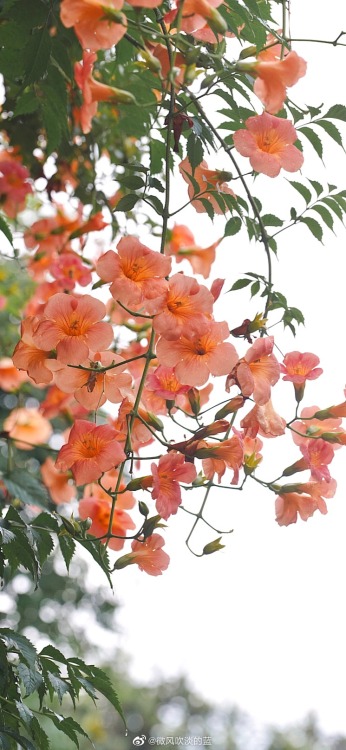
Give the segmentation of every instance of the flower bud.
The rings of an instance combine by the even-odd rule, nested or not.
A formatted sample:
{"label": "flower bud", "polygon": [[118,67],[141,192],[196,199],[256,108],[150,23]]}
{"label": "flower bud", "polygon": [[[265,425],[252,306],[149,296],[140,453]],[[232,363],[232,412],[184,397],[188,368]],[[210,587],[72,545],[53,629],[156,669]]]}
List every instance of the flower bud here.
{"label": "flower bud", "polygon": [[222,537],[221,536],[213,541],[205,545],[203,549],[203,555],[208,555],[220,550],[224,548],[226,546],[220,543]]}
{"label": "flower bud", "polygon": [[149,509],[145,502],[143,501],[139,501],[138,505],[139,511],[143,516],[147,517],[149,513]]}
{"label": "flower bud", "polygon": [[127,485],[126,487],[126,491],[135,491],[141,489],[146,489],[152,486],[153,482],[153,479],[151,475],[147,475],[147,476],[140,477],[132,479]]}
{"label": "flower bud", "polygon": [[215,419],[222,419],[231,413],[235,412],[243,406],[245,402],[245,397],[238,395],[225,404],[215,415]]}

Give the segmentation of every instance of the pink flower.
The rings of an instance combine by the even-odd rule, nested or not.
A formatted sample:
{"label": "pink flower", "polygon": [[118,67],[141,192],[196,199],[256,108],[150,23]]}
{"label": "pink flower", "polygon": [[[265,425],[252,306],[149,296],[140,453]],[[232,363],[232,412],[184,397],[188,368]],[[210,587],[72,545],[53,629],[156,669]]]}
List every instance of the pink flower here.
{"label": "pink flower", "polygon": [[52,427],[49,421],[43,417],[36,408],[31,408],[21,407],[13,410],[5,420],[3,424],[3,429],[10,434],[11,438],[15,439],[15,444],[17,448],[25,450],[32,450],[38,444],[46,443],[52,434]]}
{"label": "pink flower", "polygon": [[311,469],[311,478],[318,481],[324,480],[327,482],[331,482],[331,476],[328,467],[334,457],[334,451],[332,445],[331,445],[322,439],[310,439],[300,445],[300,449],[303,455],[303,460],[307,466],[303,467]]}
{"label": "pink flower", "polygon": [[153,373],[152,373],[147,377],[146,384],[146,389],[149,390],[154,391],[157,396],[165,400],[174,401],[177,396],[183,394],[187,393],[190,387],[189,385],[182,385],[177,378],[173,368],[160,365]]}
{"label": "pink flower", "polygon": [[96,481],[104,472],[120,464],[127,457],[118,441],[119,432],[108,425],[97,426],[85,420],[76,420],[69,436],[68,443],[61,448],[57,457],[56,466],[59,470],[65,471],[71,469],[77,485],[81,485]]}
{"label": "pink flower", "polygon": [[233,475],[232,484],[237,484],[239,480],[239,470],[243,464],[243,448],[242,443],[238,436],[234,436],[231,438],[227,439],[220,443],[209,443],[206,441],[200,441],[195,452],[196,457],[202,458],[202,465],[204,474],[208,480],[212,480],[216,472],[220,483],[227,467],[233,470]]}
{"label": "pink flower", "polygon": [[170,515],[177,513],[178,508],[181,503],[181,490],[178,482],[181,481],[189,483],[195,479],[197,474],[195,467],[192,463],[186,463],[183,454],[170,452],[159,459],[159,464],[151,464],[151,469],[153,477],[153,485],[152,496],[156,501],[156,508],[161,517],[167,520]]}
{"label": "pink flower", "polygon": [[318,510],[323,514],[327,514],[327,507],[324,498],[329,498],[334,496],[336,488],[336,484],[335,479],[328,483],[324,482],[310,482],[303,484],[287,485],[281,488],[281,493],[276,499],[275,507],[276,511],[276,520],[280,526],[287,526],[297,521],[298,514],[304,522]]}
{"label": "pink flower", "polygon": [[109,86],[98,81],[92,77],[93,65],[97,58],[96,53],[86,49],[83,53],[83,58],[82,62],[76,62],[74,68],[75,80],[83,95],[83,104],[79,111],[80,122],[83,133],[88,134],[91,129],[91,122],[97,111],[97,103],[102,101],[115,103],[119,102],[128,103],[134,103],[135,99],[131,93]]}
{"label": "pink flower", "polygon": [[19,211],[24,210],[26,196],[32,192],[32,187],[29,182],[30,176],[28,170],[14,158],[4,152],[0,154],[0,206],[9,218],[14,219]]}
{"label": "pink flower", "polygon": [[160,534],[155,533],[146,539],[133,540],[132,545],[132,553],[123,557],[130,559],[128,563],[136,563],[140,570],[154,576],[161,575],[163,571],[167,569],[170,558],[162,549],[163,545],[165,544],[164,540]]}
{"label": "pink flower", "polygon": [[50,274],[57,280],[58,280],[62,290],[72,291],[77,283],[81,286],[86,286],[91,283],[92,279],[91,269],[84,265],[78,256],[69,252],[61,254],[57,260],[50,265],[49,270]]}
{"label": "pink flower", "polygon": [[128,307],[142,303],[147,299],[159,300],[164,297],[167,287],[165,277],[169,275],[171,268],[171,259],[155,251],[151,250],[134,237],[129,236],[121,239],[117,246],[117,253],[110,250],[101,257],[96,266],[97,272],[101,279],[112,282],[110,291],[115,300],[118,300]]}
{"label": "pink flower", "polygon": [[[226,183],[232,177],[229,173],[218,170],[210,170],[207,163],[203,160],[199,166],[193,171],[188,158],[186,158],[179,164],[179,170],[183,178],[188,184],[188,194],[192,205],[198,213],[207,211],[198,196],[194,200],[195,192],[195,188],[191,179],[192,173],[195,182],[197,182],[200,190],[201,198],[208,200],[217,215],[225,213],[215,198],[210,191],[230,195],[236,198],[234,192],[230,189]],[[226,206],[225,211],[228,210]]]}
{"label": "pink flower", "polygon": [[245,129],[236,131],[233,137],[235,148],[241,155],[250,158],[250,163],[253,169],[270,177],[276,177],[282,168],[289,172],[294,172],[300,169],[304,160],[303,155],[299,149],[293,145],[297,138],[296,130],[290,121],[263,112],[261,115],[248,118],[245,122]]}
{"label": "pink flower", "polygon": [[[153,327],[156,333],[162,335],[165,339],[172,340],[178,339],[187,328],[190,332],[203,330],[203,326],[207,329],[210,316],[213,310],[213,296],[206,287],[199,285],[195,279],[188,277],[178,272],[169,279],[167,292],[161,308],[153,320]],[[149,313],[152,308],[151,302],[146,305]],[[157,306],[154,300],[153,307]]]}
{"label": "pink flower", "polygon": [[58,293],[49,299],[45,307],[43,320],[39,322],[32,335],[34,343],[39,347],[44,346],[50,349],[56,348],[58,360],[64,364],[79,365],[87,358],[90,350],[105,349],[113,342],[113,330],[111,325],[105,322],[99,322],[106,314],[105,305],[100,301],[88,295],[78,298],[62,293]]}
{"label": "pink flower", "polygon": [[[132,383],[132,378],[130,374],[124,372],[126,365],[123,358],[110,351],[90,353],[89,358],[81,364],[89,370],[77,369],[72,369],[67,366],[62,368],[56,373],[55,382],[60,389],[67,393],[74,393],[76,400],[89,411],[97,409],[108,400],[114,403],[121,403]],[[113,364],[117,366],[112,369],[102,371],[102,367],[108,367]]]}
{"label": "pink flower", "polygon": [[257,405],[241,420],[240,425],[244,431],[247,437],[255,438],[258,433],[264,437],[271,438],[285,434],[286,422],[274,409],[270,399],[265,405]]}
{"label": "pink flower", "polygon": [[306,380],[313,380],[319,377],[324,371],[320,368],[316,367],[320,361],[318,357],[314,354],[309,352],[305,353],[294,351],[285,355],[283,363],[280,367],[281,371],[284,375],[283,380],[292,382],[296,386],[300,386],[305,384]]}
{"label": "pink flower", "polygon": [[[81,519],[92,518],[92,523],[88,532],[96,537],[100,537],[108,533],[112,505],[110,497],[96,484],[90,484],[85,489],[83,498],[79,503],[79,515]],[[111,534],[118,538],[110,538],[108,545],[110,549],[119,550],[123,548],[125,541],[127,530],[134,530],[136,526],[129,514],[123,509],[130,506],[124,500],[124,495],[131,496],[132,500],[131,508],[134,504],[134,499],[131,492],[127,492],[123,494],[119,494],[117,498],[112,521]],[[107,541],[105,537],[103,544]]]}
{"label": "pink flower", "polygon": [[168,341],[162,337],[158,340],[157,349],[157,358],[161,364],[175,368],[176,375],[181,383],[193,386],[199,386],[205,384],[211,374],[217,376],[225,375],[235,364],[238,358],[237,352],[232,344],[223,342],[229,335],[227,322],[210,322],[205,332],[204,326],[200,335],[195,332],[186,331],[178,340]]}
{"label": "pink flower", "polygon": [[232,385],[236,384],[240,389],[243,396],[248,397],[253,393],[253,398],[256,404],[262,406],[269,401],[271,393],[271,386],[277,382],[280,376],[280,365],[276,358],[272,353],[274,342],[274,338],[271,336],[264,338],[258,338],[250,348],[244,358],[240,359],[227,378],[226,385],[226,390],[229,390]]}
{"label": "pink flower", "polygon": [[[342,422],[341,418],[331,416],[322,421],[317,418],[313,418],[316,413],[319,413],[318,407],[314,405],[309,407],[305,407],[302,411],[299,420],[293,422],[291,426],[292,428],[292,436],[294,443],[300,447],[302,445],[306,443],[306,438],[313,437],[315,438],[320,436],[324,433],[334,434],[335,433],[339,434],[344,432],[341,426]],[[337,448],[336,443],[333,449]]]}

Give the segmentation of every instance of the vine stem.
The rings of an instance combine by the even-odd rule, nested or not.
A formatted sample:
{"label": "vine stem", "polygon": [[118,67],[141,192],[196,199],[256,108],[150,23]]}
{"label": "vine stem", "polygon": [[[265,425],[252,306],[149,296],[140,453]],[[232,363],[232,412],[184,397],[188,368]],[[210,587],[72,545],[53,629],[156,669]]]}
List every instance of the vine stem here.
{"label": "vine stem", "polygon": [[194,94],[184,87],[185,92],[189,95],[197,110],[230,159],[234,167],[243,186],[255,217],[257,219],[261,232],[261,239],[263,243],[267,259],[268,269],[268,293],[264,311],[263,318],[267,317],[271,302],[272,274],[272,266],[269,243],[269,239],[258,208],[245,179],[239,167],[237,162],[232,153],[232,147],[228,146],[206,114],[203,108]]}

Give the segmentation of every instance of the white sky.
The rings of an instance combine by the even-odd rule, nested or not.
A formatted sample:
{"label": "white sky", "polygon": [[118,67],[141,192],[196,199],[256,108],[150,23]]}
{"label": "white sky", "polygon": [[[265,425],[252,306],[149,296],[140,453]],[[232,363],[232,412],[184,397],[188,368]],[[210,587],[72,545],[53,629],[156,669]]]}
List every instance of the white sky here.
{"label": "white sky", "polygon": [[[168,677],[184,672],[198,691],[211,700],[236,703],[260,721],[283,725],[303,718],[308,711],[315,710],[325,731],[346,733],[346,615],[345,600],[346,554],[345,449],[339,451],[331,468],[339,483],[336,497],[329,501],[329,515],[316,514],[307,522],[280,529],[274,521],[273,496],[249,482],[250,490],[243,494],[217,490],[208,506],[208,517],[224,527],[235,528],[223,552],[198,560],[189,553],[183,543],[191,522],[182,512],[170,520],[165,545],[171,556],[170,568],[160,577],[152,579],[131,566],[115,578],[116,594],[123,605],[119,618],[123,633],[119,644],[132,655],[132,675],[140,680],[152,678],[157,673]],[[338,221],[336,238],[326,229],[324,246],[313,240],[306,226],[283,233],[279,246],[279,263],[273,263],[277,290],[287,293],[289,303],[301,308],[306,316],[306,329],[300,328],[296,339],[278,329],[278,345],[285,351],[313,351],[320,356],[325,375],[307,387],[306,405],[315,403],[322,407],[342,401],[346,376],[346,362],[343,326],[345,290],[345,232]],[[290,91],[294,101],[316,105],[345,103],[344,78],[346,49],[298,42],[294,47],[308,62],[308,76]],[[292,36],[334,39],[346,26],[345,4],[336,0],[307,2],[292,1]],[[225,266],[231,284],[244,271],[266,268],[258,246],[249,246],[243,234],[222,243],[215,275],[225,277]],[[306,165],[304,175],[345,188],[346,155],[330,141],[325,174],[310,145],[305,146]],[[284,217],[285,206],[303,207],[302,198],[286,185],[281,199],[281,181],[259,178],[255,192],[263,201],[265,211]],[[225,296],[216,316],[237,326],[248,313],[248,296],[246,290]],[[202,246],[218,237],[218,229],[193,211],[176,220],[188,223]],[[291,444],[276,440],[267,445],[271,465],[283,466],[298,457]],[[281,392],[287,404],[277,399],[278,410],[288,416],[294,407],[289,384]],[[276,472],[269,469],[262,476],[271,480]],[[183,192],[180,183],[178,201]]]}

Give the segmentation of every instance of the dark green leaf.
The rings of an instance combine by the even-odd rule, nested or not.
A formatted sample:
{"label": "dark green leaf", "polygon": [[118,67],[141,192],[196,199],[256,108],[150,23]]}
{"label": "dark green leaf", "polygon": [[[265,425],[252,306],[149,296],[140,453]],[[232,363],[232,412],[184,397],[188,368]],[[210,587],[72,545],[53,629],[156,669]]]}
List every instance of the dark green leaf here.
{"label": "dark green leaf", "polygon": [[187,156],[190,163],[193,171],[198,167],[203,160],[203,148],[201,140],[195,136],[196,135],[192,132],[189,137],[187,141]]}
{"label": "dark green leaf", "polygon": [[72,537],[65,535],[59,535],[58,540],[60,545],[60,549],[68,572],[72,558],[75,552],[76,545]]}
{"label": "dark green leaf", "polygon": [[247,286],[251,283],[251,280],[249,279],[238,279],[232,286],[229,291],[232,291],[239,290]]}
{"label": "dark green leaf", "polygon": [[132,175],[134,176],[123,176],[119,177],[119,181],[120,185],[130,189],[133,190],[138,190],[144,187],[145,184],[144,179],[136,175]]}
{"label": "dark green leaf", "polygon": [[333,123],[326,120],[317,120],[314,124],[318,125],[323,128],[324,131],[339,145],[343,148],[343,144],[341,135],[337,127]]}
{"label": "dark green leaf", "polygon": [[27,664],[19,663],[17,668],[18,674],[24,685],[26,693],[26,697],[30,695],[39,689],[43,682],[42,674],[35,669],[30,669],[25,665]]}
{"label": "dark green leaf", "polygon": [[28,91],[17,97],[16,104],[13,115],[15,117],[24,114],[28,114],[36,111],[39,107],[39,99],[34,91]]}
{"label": "dark green leaf", "polygon": [[56,661],[66,664],[67,660],[63,654],[57,648],[50,644],[48,646],[44,647],[41,651],[38,656],[40,657],[43,656],[49,657]]}
{"label": "dark green leaf", "polygon": [[342,120],[346,122],[346,105],[337,104],[332,106],[324,116],[326,118],[337,119]]}
{"label": "dark green leaf", "polygon": [[122,708],[117,694],[114,689],[112,684],[110,680],[104,671],[94,666],[92,668],[92,683],[94,687],[98,691],[111,703],[122,719],[126,727],[126,723]]}
{"label": "dark green leaf", "polygon": [[198,200],[201,202],[204,207],[206,212],[211,220],[213,221],[215,213],[212,204],[205,198],[199,198]]}
{"label": "dark green leaf", "polygon": [[226,237],[228,236],[232,236],[236,234],[240,231],[242,224],[241,219],[238,217],[233,217],[227,221],[224,232],[224,236]]}
{"label": "dark green leaf", "polygon": [[166,149],[165,142],[159,140],[152,137],[150,141],[150,172],[152,175],[161,173],[163,168],[162,164],[165,159]]}
{"label": "dark green leaf", "polygon": [[301,223],[305,224],[309,229],[312,234],[313,234],[315,238],[322,242],[323,236],[323,232],[322,228],[318,222],[314,219],[306,217],[304,217],[300,219]]}
{"label": "dark green leaf", "polygon": [[258,293],[260,289],[260,285],[259,281],[255,281],[251,286],[251,298],[258,294]]}
{"label": "dark green leaf", "polygon": [[309,190],[302,184],[298,182],[294,181],[288,181],[291,186],[303,197],[307,204],[312,200],[312,196]]}
{"label": "dark green leaf", "polygon": [[130,194],[125,196],[121,198],[115,209],[115,211],[127,212],[132,210],[138,201],[140,197],[135,194],[131,193]]}
{"label": "dark green leaf", "polygon": [[317,196],[321,195],[321,194],[323,191],[323,186],[318,182],[314,180],[309,180],[310,183],[316,192]]}
{"label": "dark green leaf", "polygon": [[26,65],[26,72],[25,81],[26,85],[40,80],[46,73],[50,57],[51,49],[51,38],[47,27],[44,27],[36,33],[32,35],[30,42],[27,46],[25,51]]}
{"label": "dark green leaf", "polygon": [[12,497],[20,499],[24,504],[33,504],[42,507],[46,507],[49,501],[49,497],[46,487],[37,479],[26,471],[18,469],[15,473],[3,476],[3,481]]}
{"label": "dark green leaf", "polygon": [[322,161],[323,157],[323,145],[319,137],[312,128],[304,126],[304,127],[299,128],[299,133],[303,134],[311,144]]}
{"label": "dark green leaf", "polygon": [[13,247],[13,238],[11,230],[8,224],[5,219],[1,216],[0,217],[0,231],[4,234],[6,238],[10,243]]}
{"label": "dark green leaf", "polygon": [[37,653],[31,642],[24,636],[13,631],[13,630],[6,628],[0,628],[0,638],[5,644],[8,651],[18,653],[19,656],[29,668],[34,669],[37,658]]}
{"label": "dark green leaf", "polygon": [[325,223],[329,228],[329,229],[333,230],[334,222],[333,216],[331,214],[325,207],[319,204],[312,207],[311,206],[311,210],[313,210],[319,214]]}
{"label": "dark green leaf", "polygon": [[158,197],[156,196],[151,195],[146,198],[146,202],[150,204],[154,209],[159,216],[162,216],[164,212],[164,207],[162,203]]}
{"label": "dark green leaf", "polygon": [[281,227],[284,223],[281,219],[274,215],[270,214],[266,214],[261,217],[262,223],[266,226]]}
{"label": "dark green leaf", "polygon": [[331,197],[328,197],[321,199],[321,203],[322,202],[328,206],[337,216],[342,222],[343,220],[343,212],[340,207],[338,203],[335,199]]}

